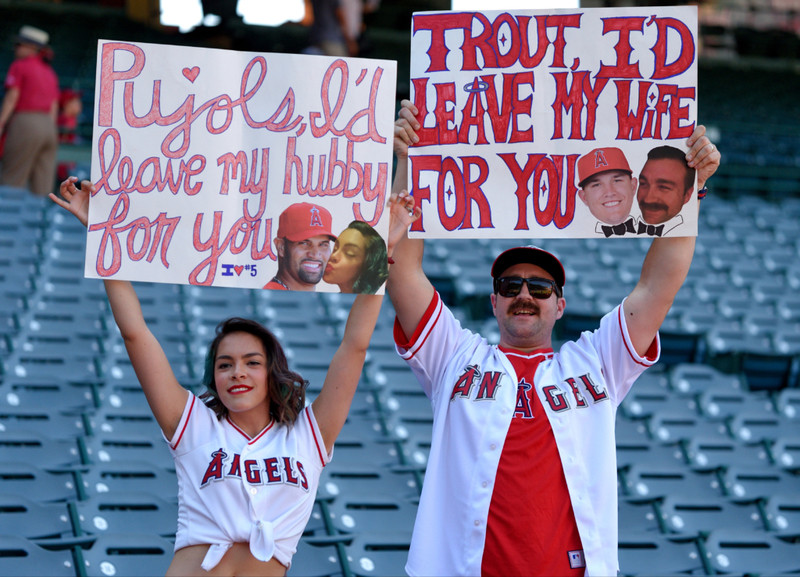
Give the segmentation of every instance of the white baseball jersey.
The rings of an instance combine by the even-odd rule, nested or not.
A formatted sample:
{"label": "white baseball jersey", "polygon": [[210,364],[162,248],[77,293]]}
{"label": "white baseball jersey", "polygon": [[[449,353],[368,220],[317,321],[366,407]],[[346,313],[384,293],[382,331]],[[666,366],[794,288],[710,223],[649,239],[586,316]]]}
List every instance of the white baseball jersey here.
{"label": "white baseball jersey", "polygon": [[[433,413],[432,445],[406,568],[409,575],[480,575],[487,521],[498,464],[517,401],[517,376],[506,355],[479,335],[464,329],[436,295],[412,338],[406,343],[399,323],[395,322],[395,338],[399,354],[406,359],[432,403]],[[586,575],[610,576],[618,572],[617,491],[615,420],[617,408],[637,377],[657,360],[660,348],[657,336],[647,358],[640,357],[633,348],[623,318],[624,303],[603,318],[597,331],[583,333],[577,342],[569,342],[538,366],[533,385],[553,429],[585,557]]]}
{"label": "white baseball jersey", "polygon": [[297,544],[310,517],[322,468],[330,461],[310,405],[302,411],[293,427],[272,423],[252,439],[228,419],[218,420],[215,413],[194,395],[190,395],[175,435],[169,442],[177,473],[179,488],[179,512],[175,551],[191,545],[211,544],[201,567],[207,571],[216,566],[233,543],[249,542],[251,552],[256,559],[266,561],[273,557],[288,568]]}

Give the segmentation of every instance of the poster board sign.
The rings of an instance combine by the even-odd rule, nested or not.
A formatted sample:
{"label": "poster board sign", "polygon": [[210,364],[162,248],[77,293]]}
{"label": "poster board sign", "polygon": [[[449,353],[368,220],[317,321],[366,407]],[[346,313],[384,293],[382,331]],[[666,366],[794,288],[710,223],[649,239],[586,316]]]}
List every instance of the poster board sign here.
{"label": "poster board sign", "polygon": [[412,235],[429,238],[587,238],[662,236],[693,236],[697,234],[697,182],[683,158],[697,119],[697,8],[681,7],[418,13],[413,14],[411,54],[411,99],[419,111],[419,143],[410,148],[409,185],[424,213],[412,227]]}
{"label": "poster board sign", "polygon": [[[99,40],[91,178],[97,189],[91,198],[85,272],[87,277],[253,288],[263,287],[278,276],[277,288],[339,292],[382,292],[389,213],[385,208],[391,179],[396,63],[389,61],[246,52]],[[382,268],[367,279],[365,269],[344,269],[334,263],[334,237],[352,240],[346,233],[352,220],[368,224],[357,233],[364,263],[383,247]]]}

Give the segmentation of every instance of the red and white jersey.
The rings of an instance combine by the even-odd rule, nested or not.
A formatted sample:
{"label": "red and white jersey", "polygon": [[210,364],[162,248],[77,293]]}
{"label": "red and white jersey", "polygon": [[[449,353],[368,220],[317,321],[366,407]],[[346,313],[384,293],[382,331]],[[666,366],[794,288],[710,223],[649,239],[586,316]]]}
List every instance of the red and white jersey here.
{"label": "red and white jersey", "polygon": [[[396,321],[395,340],[399,354],[406,359],[432,403],[433,415],[432,445],[406,568],[409,575],[480,575],[487,521],[498,465],[517,401],[518,378],[507,356],[480,336],[464,329],[436,294],[413,336],[408,340]],[[615,422],[617,408],[638,376],[658,359],[660,348],[657,336],[646,357],[640,357],[632,346],[623,317],[624,303],[603,318],[597,331],[583,333],[577,341],[566,343],[536,369],[533,387],[545,410],[555,438],[583,548],[587,575],[614,576],[618,572],[617,489]]]}
{"label": "red and white jersey", "polygon": [[218,420],[215,413],[194,395],[190,395],[176,433],[168,443],[175,462],[179,488],[179,511],[175,550],[193,545],[206,544],[212,545],[201,566],[207,571],[216,566],[232,543],[249,542],[251,552],[257,560],[266,561],[273,557],[288,567],[311,513],[322,468],[329,462],[332,453],[326,454],[323,440],[310,405],[302,411],[293,427],[272,423],[252,439],[228,419]]}

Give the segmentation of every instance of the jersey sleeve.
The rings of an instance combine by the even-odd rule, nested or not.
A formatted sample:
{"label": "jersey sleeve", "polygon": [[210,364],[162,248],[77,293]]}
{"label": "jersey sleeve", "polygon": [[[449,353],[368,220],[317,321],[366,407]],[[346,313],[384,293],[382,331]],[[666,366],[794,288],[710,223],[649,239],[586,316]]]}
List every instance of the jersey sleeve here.
{"label": "jersey sleeve", "polygon": [[297,424],[301,427],[304,432],[304,444],[306,444],[309,452],[320,469],[329,463],[333,455],[333,448],[327,453],[326,448],[311,405],[308,405],[302,412],[298,418]]}
{"label": "jersey sleeve", "polygon": [[199,439],[204,438],[201,433],[213,429],[212,419],[216,419],[215,413],[210,409],[194,394],[189,394],[182,416],[175,433],[171,439],[167,439],[162,433],[174,457],[180,456],[189,452],[195,448]]}
{"label": "jersey sleeve", "polygon": [[394,332],[395,345],[400,356],[407,361],[427,396],[432,399],[437,395],[437,385],[442,382],[442,378],[448,364],[454,356],[465,338],[472,333],[462,328],[460,323],[443,303],[439,294],[435,291],[430,304],[413,335],[409,339],[404,333],[397,319],[395,319]]}
{"label": "jersey sleeve", "polygon": [[660,355],[660,337],[656,335],[650,347],[644,356],[638,355],[631,341],[625,320],[624,301],[619,306],[602,318],[599,329],[591,333],[584,333],[581,339],[586,338],[590,341],[592,346],[598,354],[605,379],[612,400],[618,405],[624,398],[637,378],[648,368],[657,362]]}

